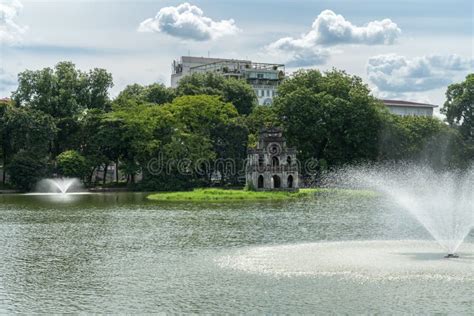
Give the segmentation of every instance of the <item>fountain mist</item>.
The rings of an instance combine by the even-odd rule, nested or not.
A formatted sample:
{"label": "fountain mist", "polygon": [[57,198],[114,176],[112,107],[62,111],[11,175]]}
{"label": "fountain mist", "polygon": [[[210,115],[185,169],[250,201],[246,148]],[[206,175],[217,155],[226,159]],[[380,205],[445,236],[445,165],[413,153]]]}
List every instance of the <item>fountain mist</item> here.
{"label": "fountain mist", "polygon": [[52,178],[48,179],[44,179],[40,181],[37,185],[36,191],[40,192],[51,193],[58,193],[65,194],[69,192],[74,191],[82,187],[80,180],[76,178]]}
{"label": "fountain mist", "polygon": [[426,166],[404,164],[395,166],[369,166],[343,169],[327,177],[328,183],[335,184],[369,188],[381,192],[402,207],[410,212],[451,256],[446,257],[453,258],[455,252],[469,233],[474,224],[474,168],[462,171],[436,171]]}

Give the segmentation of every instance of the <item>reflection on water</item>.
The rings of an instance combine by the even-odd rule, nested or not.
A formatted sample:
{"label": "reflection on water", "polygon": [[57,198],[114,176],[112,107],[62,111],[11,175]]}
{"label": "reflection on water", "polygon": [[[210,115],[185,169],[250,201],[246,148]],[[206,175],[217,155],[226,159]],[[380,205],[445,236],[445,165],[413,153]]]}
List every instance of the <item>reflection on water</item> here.
{"label": "reflection on water", "polygon": [[[239,203],[159,203],[147,201],[141,193],[105,194],[76,195],[63,198],[56,196],[36,196],[0,195],[0,312],[39,313],[93,312],[112,313],[123,312],[208,312],[311,313],[412,312],[438,312],[469,313],[472,309],[472,281],[455,279],[423,280],[416,279],[359,281],[349,278],[322,276],[281,278],[265,274],[250,274],[243,271],[221,268],[214,258],[251,247],[272,246],[329,241],[357,240],[430,239],[429,235],[408,215],[376,199],[335,198],[330,196],[321,196],[311,201]],[[471,233],[467,241],[472,243],[474,239]]]}

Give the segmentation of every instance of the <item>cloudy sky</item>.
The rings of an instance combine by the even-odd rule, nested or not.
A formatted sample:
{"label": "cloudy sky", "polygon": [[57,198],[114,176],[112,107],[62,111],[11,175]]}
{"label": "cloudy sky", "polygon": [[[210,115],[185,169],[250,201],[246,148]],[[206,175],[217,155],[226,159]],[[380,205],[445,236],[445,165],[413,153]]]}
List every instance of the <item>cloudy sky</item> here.
{"label": "cloudy sky", "polygon": [[0,97],[8,96],[15,89],[17,73],[25,69],[40,69],[64,60],[72,61],[83,70],[95,67],[107,68],[113,74],[115,86],[111,95],[116,95],[125,85],[133,83],[148,84],[154,82],[169,84],[172,60],[184,55],[189,55],[249,59],[262,62],[281,62],[287,64],[287,73],[302,68],[330,69],[335,67],[360,76],[370,85],[377,96],[443,104],[446,86],[452,82],[462,80],[474,67],[474,9],[472,0],[401,0],[397,1],[363,0],[319,1],[289,0],[199,0],[190,2],[159,0],[0,0]]}

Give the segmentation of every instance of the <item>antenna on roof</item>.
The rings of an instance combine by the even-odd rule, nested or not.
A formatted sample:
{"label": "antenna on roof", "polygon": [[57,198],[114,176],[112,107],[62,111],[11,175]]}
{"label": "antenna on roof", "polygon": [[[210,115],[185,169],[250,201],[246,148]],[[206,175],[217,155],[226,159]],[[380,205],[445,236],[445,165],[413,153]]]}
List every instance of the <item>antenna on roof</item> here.
{"label": "antenna on roof", "polygon": [[210,51],[208,51],[208,58],[210,58]]}

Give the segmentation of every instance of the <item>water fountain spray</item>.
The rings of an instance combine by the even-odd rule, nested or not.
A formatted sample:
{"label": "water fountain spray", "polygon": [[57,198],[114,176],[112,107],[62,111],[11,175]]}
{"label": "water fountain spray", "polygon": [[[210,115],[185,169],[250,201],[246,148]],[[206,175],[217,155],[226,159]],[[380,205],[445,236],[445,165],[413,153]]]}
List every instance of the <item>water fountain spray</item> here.
{"label": "water fountain spray", "polygon": [[350,167],[340,171],[330,177],[331,181],[335,179],[339,185],[349,185],[353,187],[362,187],[381,192],[406,210],[417,219],[447,253],[446,258],[457,258],[456,251],[459,247],[474,225],[474,167],[461,171],[436,171],[424,165],[406,164],[399,164],[395,165]]}
{"label": "water fountain spray", "polygon": [[48,179],[44,179],[40,181],[37,185],[37,191],[47,193],[58,193],[64,195],[68,194],[72,189],[76,188],[81,187],[81,183],[79,179],[75,178],[50,178]]}

